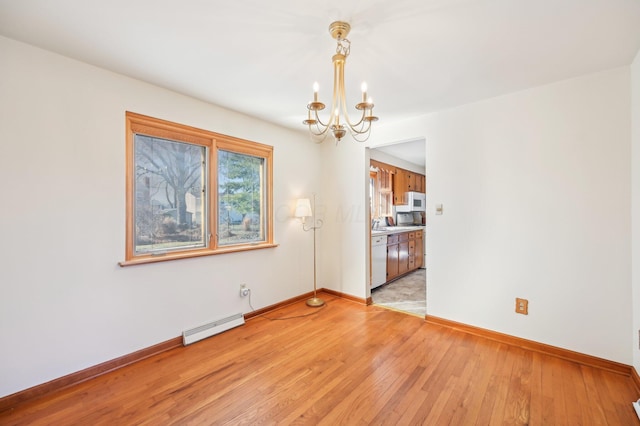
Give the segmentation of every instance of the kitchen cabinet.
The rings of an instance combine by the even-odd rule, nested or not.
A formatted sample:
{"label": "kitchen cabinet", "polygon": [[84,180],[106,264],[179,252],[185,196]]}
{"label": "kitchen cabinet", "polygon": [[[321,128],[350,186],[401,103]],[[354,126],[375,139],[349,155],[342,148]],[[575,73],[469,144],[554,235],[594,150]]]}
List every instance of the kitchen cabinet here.
{"label": "kitchen cabinet", "polygon": [[398,254],[398,274],[401,275],[406,274],[409,270],[409,233],[399,233]]}
{"label": "kitchen cabinet", "polygon": [[408,250],[408,270],[414,270],[415,268],[415,243],[416,245],[415,236],[415,232],[411,232],[407,234],[409,235],[409,236],[408,245],[409,243]]}
{"label": "kitchen cabinet", "polygon": [[394,205],[400,205],[408,203],[405,198],[405,192],[407,192],[408,185],[407,180],[407,171],[399,168],[397,168],[395,173],[393,177],[393,195]]}
{"label": "kitchen cabinet", "polygon": [[370,162],[370,166],[376,169],[379,192],[387,194],[392,193],[392,200],[394,205],[406,205],[408,201],[405,196],[405,192],[417,192],[426,193],[426,180],[425,175],[420,174],[385,163],[380,162],[372,159]]}
{"label": "kitchen cabinet", "polygon": [[387,237],[387,273],[386,271],[387,278],[387,282],[391,281],[399,275],[398,261],[399,257],[398,234],[394,234]]}
{"label": "kitchen cabinet", "polygon": [[414,256],[415,258],[415,269],[423,267],[424,259],[424,246],[423,231],[416,231],[415,234]]}
{"label": "kitchen cabinet", "polygon": [[387,244],[387,282],[394,280],[396,278],[421,267],[423,263],[423,230],[418,231],[404,232],[388,235]]}
{"label": "kitchen cabinet", "polygon": [[406,174],[407,187],[407,191],[417,191],[416,188],[416,180],[417,174],[409,171]]}
{"label": "kitchen cabinet", "polygon": [[407,204],[406,192],[419,192],[424,193],[425,191],[426,179],[424,175],[405,170],[400,168],[396,168],[393,178],[393,197],[394,205],[402,205]]}
{"label": "kitchen cabinet", "polygon": [[422,193],[426,193],[426,178],[425,176],[420,174],[416,174],[415,177],[415,191],[418,192]]}

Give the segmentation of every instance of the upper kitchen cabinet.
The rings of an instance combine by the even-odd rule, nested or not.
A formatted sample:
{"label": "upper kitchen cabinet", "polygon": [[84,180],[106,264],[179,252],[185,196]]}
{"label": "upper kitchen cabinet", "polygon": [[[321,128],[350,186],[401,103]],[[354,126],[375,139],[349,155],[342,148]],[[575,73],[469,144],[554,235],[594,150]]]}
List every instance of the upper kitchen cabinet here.
{"label": "upper kitchen cabinet", "polygon": [[408,192],[418,192],[425,193],[425,184],[426,180],[424,175],[420,174],[400,168],[396,168],[395,170],[393,186],[394,205],[403,205],[407,203],[406,194]]}
{"label": "upper kitchen cabinet", "polygon": [[417,174],[413,172],[408,171],[406,172],[407,178],[407,191],[416,191],[416,178]]}
{"label": "upper kitchen cabinet", "polygon": [[[372,172],[372,179],[375,179],[374,186],[372,191],[375,195],[392,196],[393,205],[406,205],[408,201],[406,198],[406,192],[419,192],[424,193],[426,188],[424,175],[377,161],[372,159],[369,164],[376,170]],[[373,214],[380,214],[380,216],[391,215],[386,208],[378,208],[375,204]],[[384,200],[380,205],[385,205]]]}
{"label": "upper kitchen cabinet", "polygon": [[409,186],[407,172],[408,171],[398,168],[397,167],[394,175],[393,186],[393,199],[395,205],[402,204],[406,204],[407,200],[405,198],[405,192],[407,192],[408,184]]}
{"label": "upper kitchen cabinet", "polygon": [[426,193],[426,178],[425,176],[420,174],[416,174],[415,183],[415,187],[414,192]]}

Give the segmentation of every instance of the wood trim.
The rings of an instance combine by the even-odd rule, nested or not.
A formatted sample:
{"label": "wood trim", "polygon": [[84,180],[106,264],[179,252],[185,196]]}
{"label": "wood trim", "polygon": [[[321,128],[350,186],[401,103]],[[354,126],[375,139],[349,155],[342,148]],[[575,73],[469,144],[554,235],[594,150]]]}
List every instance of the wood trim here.
{"label": "wood trim", "polygon": [[320,291],[324,292],[328,294],[336,296],[341,298],[344,299],[356,302],[362,304],[366,305],[367,304],[367,300],[362,298],[357,297],[346,293],[340,292],[334,290],[323,288]]}
{"label": "wood trim", "polygon": [[635,367],[632,366],[631,369],[631,377],[637,390],[639,394],[640,392],[640,376],[635,368]]}
{"label": "wood trim", "polygon": [[[244,314],[245,320],[248,320],[291,304],[306,300],[313,296],[313,292],[307,292],[307,293],[300,295],[266,307]],[[317,293],[324,293],[333,296],[339,297],[343,299],[357,302],[362,304],[371,305],[373,300],[369,297],[365,300],[351,295],[323,288],[317,290]]]}
{"label": "wood trim", "polygon": [[[47,382],[4,397],[0,398],[0,413],[13,408],[22,403],[71,386],[75,385],[164,352],[182,347],[182,335],[132,353]],[[640,376],[633,366],[623,364],[528,340],[465,324],[433,316],[427,314],[425,321],[432,324],[447,327],[510,345],[552,356],[631,377],[638,391],[640,392]],[[314,292],[309,292],[243,315],[247,320],[282,307],[310,298]],[[344,293],[324,288],[317,291],[362,304],[371,305],[371,298],[363,299]]]}
{"label": "wood trim", "polygon": [[[265,248],[278,247],[274,240],[273,163],[274,148],[271,146],[181,124],[126,111],[125,116],[126,138],[126,187],[125,261],[118,262],[120,266],[126,266],[243,251]],[[208,148],[208,180],[205,185],[209,188],[208,216],[210,238],[205,240],[202,249],[176,249],[160,255],[148,254],[135,254],[134,245],[135,234],[134,203],[134,182],[135,178],[134,167],[134,136],[137,133],[198,145]],[[218,186],[217,182],[218,174],[217,159],[219,150],[264,158],[263,174],[261,176],[261,185],[265,211],[260,214],[266,218],[261,226],[266,227],[263,241],[219,246],[217,238],[213,238],[217,232],[217,224]]]}
{"label": "wood trim", "polygon": [[[86,381],[150,357],[171,350],[183,347],[183,337],[179,336],[163,342],[85,369],[15,393],[4,397],[0,398],[0,413],[27,401],[52,393]],[[309,292],[243,315],[246,320],[253,318],[274,310],[312,297],[314,292]],[[344,299],[361,300],[348,295],[344,295]],[[328,294],[335,293],[321,289],[317,293],[324,292]]]}
{"label": "wood trim", "polygon": [[195,250],[186,252],[168,253],[165,255],[150,257],[143,257],[134,259],[127,261],[121,261],[117,263],[121,267],[169,261],[173,260],[182,259],[193,258],[231,253],[246,251],[273,248],[279,247],[279,243],[255,243],[257,244],[237,245],[220,249],[213,250],[209,249]]}
{"label": "wood trim", "polygon": [[[245,314],[244,315],[245,321],[259,316],[277,309],[291,304],[311,298],[313,295],[312,291],[280,302]],[[323,290],[319,290],[316,292],[320,292]]]}
{"label": "wood trim", "polygon": [[102,363],[85,369],[15,393],[4,397],[0,398],[0,412],[7,410],[27,401],[86,381],[142,360],[183,346],[182,341],[182,336],[180,336],[166,341]]}
{"label": "wood trim", "polygon": [[[632,374],[635,370],[632,366],[577,352],[521,338],[453,321],[429,315],[425,315],[425,319],[427,323],[438,325],[451,328],[471,334],[513,346],[574,362],[584,365],[628,376],[633,376]],[[638,380],[636,383],[640,391],[640,378],[636,379],[633,380]]]}

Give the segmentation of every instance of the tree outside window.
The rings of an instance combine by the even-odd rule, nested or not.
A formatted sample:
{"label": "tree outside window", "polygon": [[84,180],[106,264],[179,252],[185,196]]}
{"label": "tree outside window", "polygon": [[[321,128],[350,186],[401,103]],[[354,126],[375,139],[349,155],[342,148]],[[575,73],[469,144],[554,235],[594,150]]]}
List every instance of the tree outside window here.
{"label": "tree outside window", "polygon": [[253,242],[264,241],[264,229],[263,218],[264,200],[261,183],[263,179],[265,158],[256,157],[227,151],[218,150],[218,244],[225,245],[246,242]]}

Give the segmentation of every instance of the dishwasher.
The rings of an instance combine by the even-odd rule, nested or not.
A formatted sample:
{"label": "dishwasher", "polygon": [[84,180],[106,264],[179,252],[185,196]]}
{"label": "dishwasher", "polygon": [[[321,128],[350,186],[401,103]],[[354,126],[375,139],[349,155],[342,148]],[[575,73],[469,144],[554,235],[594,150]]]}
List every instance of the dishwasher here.
{"label": "dishwasher", "polygon": [[372,236],[371,243],[371,267],[372,271],[371,284],[371,288],[373,289],[385,283],[386,279],[387,253],[387,235],[381,235],[377,236]]}

